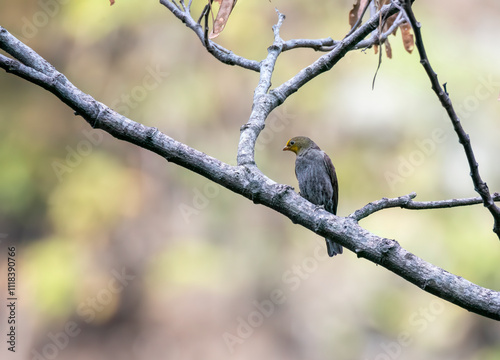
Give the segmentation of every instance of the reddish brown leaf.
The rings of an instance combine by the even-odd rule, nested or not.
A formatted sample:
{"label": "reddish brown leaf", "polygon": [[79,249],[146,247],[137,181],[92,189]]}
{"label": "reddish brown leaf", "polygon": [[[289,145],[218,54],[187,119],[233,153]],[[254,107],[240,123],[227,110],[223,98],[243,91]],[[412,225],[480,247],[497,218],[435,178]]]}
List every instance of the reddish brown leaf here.
{"label": "reddish brown leaf", "polygon": [[[404,47],[407,52],[411,53],[414,48],[414,39],[412,30],[410,24],[405,22],[395,28],[392,34],[396,35],[398,29],[400,26]],[[364,10],[370,0],[355,0],[352,8],[349,13],[349,24],[351,25],[351,29],[360,21]],[[384,22],[379,22],[379,34],[386,33],[394,24],[399,14],[397,13],[392,15]],[[385,43],[385,53],[388,58],[392,58],[392,49],[387,37],[386,40],[381,45],[382,47]],[[379,11],[384,5],[389,4],[392,0],[379,0],[374,2]],[[373,45],[374,53],[378,55],[379,45]],[[216,0],[220,2],[225,0]]]}
{"label": "reddish brown leaf", "polygon": [[413,32],[411,26],[408,22],[404,22],[404,23],[400,25],[403,42],[405,50],[409,53],[413,53],[412,52],[414,48],[414,39]]}
{"label": "reddish brown leaf", "polygon": [[213,29],[209,35],[209,38],[212,39],[220,35],[224,28],[228,20],[230,14],[235,5],[237,0],[213,0],[220,3],[220,7],[216,17],[213,25]]}
{"label": "reddish brown leaf", "polygon": [[384,5],[389,4],[391,0],[382,0],[377,2],[376,0],[376,4],[378,5],[378,10],[380,10]]}
{"label": "reddish brown leaf", "polygon": [[358,12],[360,8],[360,0],[355,0],[357,1],[353,4],[353,8],[350,10],[349,15],[349,24],[351,27],[352,28],[358,20],[359,16]]}
{"label": "reddish brown leaf", "polygon": [[349,15],[349,23],[352,29],[353,25],[354,26],[361,16],[363,11],[367,4],[368,0],[355,0],[357,1],[353,4],[353,8],[350,10]]}
{"label": "reddish brown leaf", "polygon": [[386,39],[384,43],[385,44],[385,48],[386,56],[390,59],[392,59],[392,49],[391,47],[388,39]]}
{"label": "reddish brown leaf", "polygon": [[[392,14],[387,20],[384,25],[383,30],[382,32],[386,32],[392,26],[398,15],[399,14]],[[393,33],[394,34],[396,33],[397,29],[398,28],[396,28]]]}
{"label": "reddish brown leaf", "polygon": [[113,5],[115,2],[115,0],[110,0],[110,5]]}

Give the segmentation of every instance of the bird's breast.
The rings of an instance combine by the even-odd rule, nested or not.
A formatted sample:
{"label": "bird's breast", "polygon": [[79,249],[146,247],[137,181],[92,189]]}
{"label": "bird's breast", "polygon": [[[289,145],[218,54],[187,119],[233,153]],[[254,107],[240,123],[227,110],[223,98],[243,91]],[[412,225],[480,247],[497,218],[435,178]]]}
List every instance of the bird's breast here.
{"label": "bird's breast", "polygon": [[311,202],[317,205],[327,205],[329,207],[333,194],[333,186],[330,178],[322,158],[317,158],[309,156],[310,157],[297,157],[295,170],[301,195]]}

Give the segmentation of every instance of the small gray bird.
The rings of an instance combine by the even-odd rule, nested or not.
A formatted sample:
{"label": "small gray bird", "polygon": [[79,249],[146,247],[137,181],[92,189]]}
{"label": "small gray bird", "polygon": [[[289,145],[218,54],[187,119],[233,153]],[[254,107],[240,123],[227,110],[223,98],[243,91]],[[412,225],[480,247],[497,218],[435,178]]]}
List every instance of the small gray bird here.
{"label": "small gray bird", "polygon": [[[299,185],[300,195],[315,205],[324,206],[325,210],[333,214],[336,214],[338,202],[338,184],[334,166],[329,156],[318,147],[310,138],[303,136],[298,136],[289,140],[282,151],[291,151],[296,154],[295,171]],[[330,239],[326,238],[327,252],[330,257],[343,253],[343,247]]]}

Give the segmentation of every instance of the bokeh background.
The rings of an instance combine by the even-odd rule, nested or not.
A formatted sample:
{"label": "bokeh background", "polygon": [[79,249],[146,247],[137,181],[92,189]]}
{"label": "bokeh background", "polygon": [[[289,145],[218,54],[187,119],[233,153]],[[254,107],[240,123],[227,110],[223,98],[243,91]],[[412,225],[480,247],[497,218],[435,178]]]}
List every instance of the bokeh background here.
{"label": "bokeh background", "polygon": [[[16,246],[18,307],[17,353],[6,351],[7,323],[5,305],[0,313],[1,359],[375,359],[497,359],[500,355],[500,324],[444,302],[348,251],[332,260],[325,256],[324,240],[265,207],[257,205],[151,153],[93,129],[51,94],[4,71],[0,72],[0,291],[6,300],[7,246]],[[1,5],[0,24],[31,46],[84,91],[136,121],[155,127],[176,139],[234,165],[240,126],[248,120],[258,74],[219,63],[204,50],[196,36],[158,2],[117,1],[111,8],[108,1],[20,0]],[[330,71],[309,83],[272,113],[257,145],[256,160],[262,171],[277,182],[296,186],[293,155],[280,149],[294,135],[310,135],[333,159],[340,181],[339,215],[346,216],[372,200],[417,192],[419,201],[475,196],[464,154],[415,54],[405,53],[399,36],[390,38],[394,58],[383,60],[373,91],[371,86],[378,59],[372,49],[351,52]],[[492,192],[500,190],[499,139],[500,48],[498,44],[500,2],[493,0],[481,1],[415,1],[414,9],[422,25],[428,53],[441,82],[445,82],[475,149],[480,169]],[[376,234],[398,240],[403,247],[430,262],[485,287],[500,290],[500,244],[492,232],[492,218],[481,206],[432,211],[384,210],[362,221],[362,225]],[[275,7],[288,16],[281,30],[282,38],[342,38],[348,30],[348,14],[353,1],[240,0],[218,42],[239,55],[260,61],[273,39],[271,27],[276,21]],[[309,50],[297,50],[281,54],[272,81],[277,86],[322,54]],[[194,1],[196,18],[204,2]]]}

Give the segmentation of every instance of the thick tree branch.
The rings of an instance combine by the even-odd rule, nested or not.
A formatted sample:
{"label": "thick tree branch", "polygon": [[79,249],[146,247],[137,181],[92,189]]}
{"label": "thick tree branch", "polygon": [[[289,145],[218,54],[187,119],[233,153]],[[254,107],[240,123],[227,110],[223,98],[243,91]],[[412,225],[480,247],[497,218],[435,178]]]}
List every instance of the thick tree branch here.
{"label": "thick tree branch", "polygon": [[282,51],[283,45],[283,41],[280,36],[279,32],[285,18],[285,16],[277,11],[278,15],[278,23],[273,27],[274,37],[274,42],[268,49],[268,56],[261,62],[261,66],[259,82],[254,92],[252,111],[249,119],[247,123],[241,127],[239,144],[238,149],[237,161],[238,165],[255,164],[254,155],[255,144],[260,133],[264,129],[265,121],[269,114],[275,107],[279,105],[278,99],[269,97],[267,94],[271,86],[272,75],[274,71],[274,67],[278,58]]}
{"label": "thick tree branch", "polygon": [[420,62],[424,68],[431,82],[432,88],[446,111],[452,123],[460,143],[463,147],[466,155],[470,170],[470,175],[474,185],[474,189],[481,197],[484,205],[490,212],[494,219],[494,225],[493,230],[500,239],[500,208],[494,202],[487,185],[482,179],[479,172],[479,167],[473,151],[469,136],[463,128],[449,96],[446,90],[441,87],[437,75],[432,68],[426,53],[420,28],[421,24],[417,21],[412,9],[412,2],[409,0],[402,0],[403,7],[408,17],[415,34],[415,43],[420,55]]}
{"label": "thick tree branch", "polygon": [[[492,290],[481,287],[431,264],[404,250],[396,241],[379,237],[360,227],[355,218],[335,216],[320,207],[315,206],[294,192],[291,187],[278,184],[264,175],[254,164],[231,166],[171,138],[154,128],[147,127],[122,116],[78,89],[41,57],[28,47],[18,41],[4,29],[0,27],[0,47],[20,61],[0,56],[0,67],[12,73],[36,84],[51,92],[82,116],[93,126],[101,128],[115,137],[152,151],[172,162],[199,174],[255,202],[260,203],[286,216],[294,222],[307,228],[319,235],[330,238],[364,258],[384,267],[426,291],[466,309],[493,319],[500,320],[500,293]],[[15,50],[8,45],[14,42]]]}
{"label": "thick tree branch", "polygon": [[[417,195],[414,191],[413,193],[396,198],[389,199],[385,198],[372,202],[348,216],[358,221],[380,210],[389,208],[398,207],[405,209],[416,210],[439,209],[464,206],[467,206],[484,203],[480,197],[431,201],[412,201]],[[500,194],[494,192],[493,197],[493,201],[500,201]]]}

